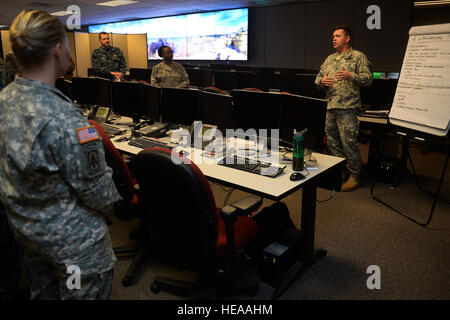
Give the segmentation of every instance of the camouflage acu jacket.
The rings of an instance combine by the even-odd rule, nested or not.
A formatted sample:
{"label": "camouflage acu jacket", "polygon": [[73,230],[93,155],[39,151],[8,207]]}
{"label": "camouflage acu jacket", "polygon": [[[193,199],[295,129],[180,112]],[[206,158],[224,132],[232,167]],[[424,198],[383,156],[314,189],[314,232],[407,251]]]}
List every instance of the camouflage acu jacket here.
{"label": "camouflage acu jacket", "polygon": [[151,85],[155,86],[164,87],[168,87],[185,88],[189,86],[189,78],[186,71],[180,63],[174,62],[170,65],[166,65],[163,61],[152,68],[151,81]]}
{"label": "camouflage acu jacket", "polygon": [[[372,82],[372,77],[371,64],[367,57],[361,52],[351,48],[341,55],[337,53],[332,54],[326,58],[325,62],[323,63],[315,80],[315,84],[321,88],[325,88],[326,94],[325,98],[328,102],[327,109],[356,109],[361,107],[360,92],[360,86],[369,86]],[[342,70],[343,67],[352,74],[349,80],[339,80],[331,87],[324,87],[320,82],[323,77],[328,73],[328,77],[333,77],[335,72]]]}
{"label": "camouflage acu jacket", "polygon": [[14,82],[0,92],[0,182],[0,199],[7,211],[9,222],[18,242],[25,251],[35,255],[45,256],[57,266],[64,270],[69,265],[78,265],[81,269],[82,275],[110,270],[116,260],[112,249],[107,227],[102,216],[107,207],[120,199],[112,178],[112,170],[106,166],[103,147],[95,130],[87,129],[90,125],[76,106],[57,89],[45,83],[17,76]]}

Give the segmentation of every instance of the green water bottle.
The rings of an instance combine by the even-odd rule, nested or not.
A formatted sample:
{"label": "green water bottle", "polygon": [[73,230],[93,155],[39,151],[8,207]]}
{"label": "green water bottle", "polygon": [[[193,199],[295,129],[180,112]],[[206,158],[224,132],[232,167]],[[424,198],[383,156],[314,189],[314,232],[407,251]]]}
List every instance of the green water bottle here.
{"label": "green water bottle", "polygon": [[294,171],[302,171],[304,168],[304,134],[307,130],[306,128],[304,131],[298,132],[294,131],[293,148],[293,167],[292,167]]}

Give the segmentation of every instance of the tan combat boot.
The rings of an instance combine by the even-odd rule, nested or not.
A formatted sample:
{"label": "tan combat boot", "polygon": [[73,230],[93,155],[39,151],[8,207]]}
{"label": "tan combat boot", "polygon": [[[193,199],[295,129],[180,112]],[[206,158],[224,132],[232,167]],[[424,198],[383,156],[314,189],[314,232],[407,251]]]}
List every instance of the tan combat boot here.
{"label": "tan combat boot", "polygon": [[359,175],[357,174],[351,173],[349,178],[342,186],[341,191],[346,192],[352,191],[356,189],[359,186],[360,182]]}

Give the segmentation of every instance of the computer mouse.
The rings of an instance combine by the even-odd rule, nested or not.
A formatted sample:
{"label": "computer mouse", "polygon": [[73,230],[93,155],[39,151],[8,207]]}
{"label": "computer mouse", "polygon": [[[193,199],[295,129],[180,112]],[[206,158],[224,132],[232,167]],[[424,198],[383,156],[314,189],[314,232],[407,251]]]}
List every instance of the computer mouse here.
{"label": "computer mouse", "polygon": [[305,177],[304,175],[298,172],[295,172],[291,174],[290,179],[292,181],[296,181],[304,179]]}

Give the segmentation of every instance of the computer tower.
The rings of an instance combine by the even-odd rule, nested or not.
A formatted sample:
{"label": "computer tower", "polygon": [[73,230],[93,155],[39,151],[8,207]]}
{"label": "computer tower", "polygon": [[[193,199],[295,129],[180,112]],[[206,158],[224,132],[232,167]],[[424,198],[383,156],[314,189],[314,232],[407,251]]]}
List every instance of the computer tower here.
{"label": "computer tower", "polygon": [[300,231],[295,228],[288,228],[281,233],[277,240],[271,243],[263,249],[260,260],[259,268],[260,280],[272,286],[277,286],[291,266],[300,260]]}

